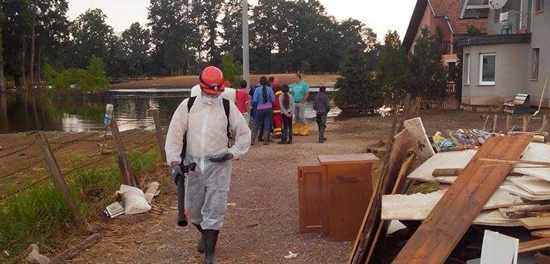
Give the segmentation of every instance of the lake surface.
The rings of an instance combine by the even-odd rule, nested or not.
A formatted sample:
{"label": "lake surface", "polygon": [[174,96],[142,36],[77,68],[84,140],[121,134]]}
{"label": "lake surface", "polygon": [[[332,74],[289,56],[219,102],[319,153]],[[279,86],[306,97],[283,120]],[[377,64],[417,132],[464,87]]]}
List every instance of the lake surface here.
{"label": "lake surface", "polygon": [[[155,88],[139,91],[111,91],[93,98],[86,98],[66,97],[62,98],[42,96],[30,93],[20,94],[0,94],[0,133],[9,133],[41,130],[46,131],[57,131],[76,132],[99,131],[104,129],[103,120],[106,104],[113,104],[115,110],[114,115],[121,131],[139,128],[153,129],[153,121],[147,110],[158,108],[162,126],[169,126],[172,115],[182,100],[190,96],[189,89],[173,90]],[[315,116],[310,102],[306,112],[306,117],[311,118]],[[333,110],[330,115],[336,115],[338,110]]]}

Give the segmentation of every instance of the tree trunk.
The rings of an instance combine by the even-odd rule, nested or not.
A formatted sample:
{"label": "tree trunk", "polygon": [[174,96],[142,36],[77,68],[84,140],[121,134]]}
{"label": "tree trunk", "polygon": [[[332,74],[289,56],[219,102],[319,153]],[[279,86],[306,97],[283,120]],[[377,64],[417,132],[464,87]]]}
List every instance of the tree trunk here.
{"label": "tree trunk", "polygon": [[26,40],[23,40],[20,65],[21,77],[21,81],[20,79],[21,84],[21,88],[25,89],[27,87],[26,74],[25,64],[26,58]]}
{"label": "tree trunk", "polygon": [[35,15],[33,15],[32,23],[31,48],[30,68],[30,82],[31,88],[34,88],[35,79],[34,70],[35,49]]}
{"label": "tree trunk", "polygon": [[42,53],[41,55],[42,48],[40,47],[38,48],[37,57],[38,60],[37,65],[37,69],[36,73],[37,83],[38,87],[41,88],[41,69]]}
{"label": "tree trunk", "polygon": [[[0,93],[6,92],[6,85],[4,71],[4,66],[2,60],[0,60]],[[0,56],[2,56],[1,53]]]}

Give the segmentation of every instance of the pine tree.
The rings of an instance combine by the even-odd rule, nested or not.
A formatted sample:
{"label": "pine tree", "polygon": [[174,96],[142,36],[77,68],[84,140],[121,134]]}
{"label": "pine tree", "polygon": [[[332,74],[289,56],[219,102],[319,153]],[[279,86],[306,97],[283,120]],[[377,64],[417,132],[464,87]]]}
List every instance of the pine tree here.
{"label": "pine tree", "polygon": [[441,61],[441,51],[440,46],[436,40],[436,36],[430,33],[428,27],[421,28],[421,33],[414,46],[414,52],[411,58],[411,67],[410,67],[412,74],[411,93],[413,96],[421,96],[427,99],[441,99],[446,97],[446,88],[447,80],[446,71]]}
{"label": "pine tree", "polygon": [[376,112],[384,103],[380,90],[375,86],[371,76],[371,73],[368,69],[367,57],[364,51],[357,49],[353,49],[347,53],[341,66],[340,72],[341,78],[339,78],[335,86],[338,90],[335,97],[335,103],[345,114],[371,114]]}
{"label": "pine tree", "polygon": [[376,84],[384,95],[385,100],[396,101],[403,97],[409,89],[409,84],[411,76],[407,54],[400,42],[400,38],[396,31],[389,31],[385,37],[385,44],[381,47],[380,59],[377,65],[376,76]]}

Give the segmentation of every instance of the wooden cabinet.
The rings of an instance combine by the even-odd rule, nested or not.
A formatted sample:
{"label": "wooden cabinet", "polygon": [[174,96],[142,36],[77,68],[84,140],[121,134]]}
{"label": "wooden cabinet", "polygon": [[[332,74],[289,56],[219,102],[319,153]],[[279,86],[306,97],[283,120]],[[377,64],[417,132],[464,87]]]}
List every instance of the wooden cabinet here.
{"label": "wooden cabinet", "polygon": [[299,193],[300,233],[328,233],[330,241],[350,241],[355,239],[372,195],[372,163],[379,161],[373,154],[358,154],[354,155],[319,156],[320,166],[299,167],[298,172]]}

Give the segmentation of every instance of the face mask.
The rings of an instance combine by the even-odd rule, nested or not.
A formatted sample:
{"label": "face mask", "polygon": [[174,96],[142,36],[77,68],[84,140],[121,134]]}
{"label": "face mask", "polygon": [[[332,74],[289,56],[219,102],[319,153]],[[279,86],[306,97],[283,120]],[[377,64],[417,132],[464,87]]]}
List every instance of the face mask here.
{"label": "face mask", "polygon": [[220,95],[213,95],[203,92],[202,93],[202,101],[203,103],[208,105],[212,105],[219,96]]}

